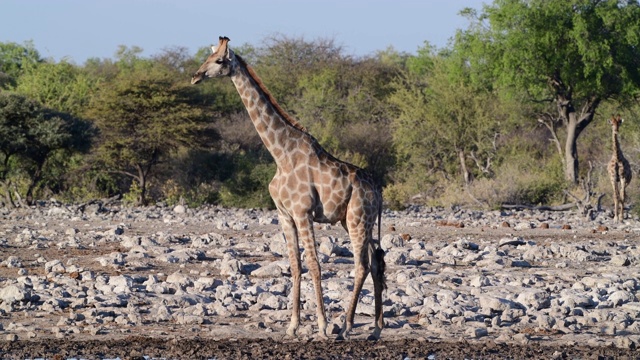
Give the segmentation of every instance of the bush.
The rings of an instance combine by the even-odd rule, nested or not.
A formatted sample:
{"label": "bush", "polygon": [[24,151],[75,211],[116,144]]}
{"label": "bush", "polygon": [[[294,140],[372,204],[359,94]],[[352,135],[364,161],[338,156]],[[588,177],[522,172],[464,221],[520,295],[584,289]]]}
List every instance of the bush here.
{"label": "bush", "polygon": [[219,193],[221,205],[231,207],[254,208],[275,208],[268,190],[269,184],[275,172],[275,164],[271,163],[265,164],[257,164],[245,163],[240,159],[240,167],[236,169],[233,177],[224,182]]}

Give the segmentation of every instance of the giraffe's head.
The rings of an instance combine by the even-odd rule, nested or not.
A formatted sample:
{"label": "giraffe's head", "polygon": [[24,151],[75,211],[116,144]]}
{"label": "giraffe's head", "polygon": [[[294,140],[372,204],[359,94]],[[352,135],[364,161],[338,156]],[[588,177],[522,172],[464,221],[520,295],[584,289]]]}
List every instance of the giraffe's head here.
{"label": "giraffe's head", "polygon": [[221,36],[219,38],[219,42],[218,46],[211,46],[212,53],[192,77],[191,82],[192,84],[196,84],[205,79],[210,78],[228,76],[233,72],[233,53],[228,46],[229,38]]}
{"label": "giraffe's head", "polygon": [[615,132],[617,132],[621,124],[622,124],[624,120],[619,114],[615,116],[613,114],[609,120],[609,122]]}

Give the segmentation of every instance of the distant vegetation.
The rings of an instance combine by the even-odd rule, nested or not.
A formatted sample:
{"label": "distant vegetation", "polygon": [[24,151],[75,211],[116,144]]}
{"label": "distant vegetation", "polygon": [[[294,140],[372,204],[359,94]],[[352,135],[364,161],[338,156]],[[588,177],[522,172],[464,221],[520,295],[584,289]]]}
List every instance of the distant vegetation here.
{"label": "distant vegetation", "polygon": [[[333,155],[371,171],[384,187],[385,203],[396,209],[412,203],[447,206],[473,206],[492,210],[504,204],[556,205],[583,200],[594,206],[602,193],[605,207],[612,203],[606,165],[611,156],[611,130],[606,120],[615,112],[626,118],[619,135],[624,153],[637,175],[640,146],[640,7],[637,2],[582,0],[496,0],[478,13],[468,8],[460,13],[469,19],[469,27],[458,31],[448,47],[438,50],[425,41],[415,55],[395,51],[392,47],[362,58],[349,55],[331,39],[304,39],[277,35],[257,40],[262,45],[238,44],[232,48],[252,65],[283,108],[297,118]],[[198,87],[188,85],[190,76],[209,53],[208,47],[192,55],[182,48],[171,48],[150,57],[143,57],[139,48],[120,47],[112,59],[90,59],[81,65],[43,59],[32,42],[20,44],[0,42],[0,206],[27,206],[40,199],[80,202],[121,194],[129,204],[184,203],[194,206],[205,203],[242,207],[272,207],[267,186],[276,168],[251,123],[231,81],[209,81]],[[640,201],[639,176],[635,175],[628,189],[631,207]]]}

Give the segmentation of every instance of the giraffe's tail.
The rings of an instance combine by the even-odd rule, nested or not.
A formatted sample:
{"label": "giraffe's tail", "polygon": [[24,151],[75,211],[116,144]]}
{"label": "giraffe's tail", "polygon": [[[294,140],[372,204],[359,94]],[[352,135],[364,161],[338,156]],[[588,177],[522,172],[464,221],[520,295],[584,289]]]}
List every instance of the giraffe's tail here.
{"label": "giraffe's tail", "polygon": [[377,265],[372,273],[372,274],[381,285],[382,283],[382,288],[387,289],[385,272],[386,268],[386,264],[384,259],[385,253],[381,246],[381,228],[382,206],[382,197],[380,193],[378,205],[378,217],[377,221],[378,225],[378,240],[373,255],[374,259],[372,259]]}

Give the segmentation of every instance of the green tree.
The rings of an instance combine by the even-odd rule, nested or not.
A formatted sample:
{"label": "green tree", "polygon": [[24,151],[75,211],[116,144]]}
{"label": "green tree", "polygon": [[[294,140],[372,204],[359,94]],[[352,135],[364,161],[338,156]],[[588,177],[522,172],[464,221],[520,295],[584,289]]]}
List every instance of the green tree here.
{"label": "green tree", "polygon": [[493,176],[493,167],[497,153],[497,140],[504,128],[507,118],[498,99],[490,89],[478,87],[471,81],[469,65],[464,57],[454,51],[438,54],[431,48],[426,48],[418,55],[427,59],[409,61],[417,66],[411,67],[396,84],[396,91],[391,100],[398,110],[398,115],[393,124],[394,143],[402,166],[399,172],[414,179],[415,188],[411,191],[425,192],[425,185],[437,181],[435,174],[439,173],[445,179],[457,179],[467,190],[473,179],[480,176],[489,177]]}
{"label": "green tree", "polygon": [[107,171],[124,175],[134,180],[137,188],[137,203],[146,205],[148,184],[156,165],[172,152],[181,146],[190,147],[195,146],[202,138],[199,133],[206,114],[203,110],[190,104],[188,82],[178,77],[172,72],[152,61],[125,57],[120,71],[113,81],[103,86],[102,91],[93,99],[90,115],[95,121],[101,133],[100,142],[95,152],[98,161]]}
{"label": "green tree", "polygon": [[11,180],[10,175],[21,171],[28,175],[29,180],[24,194],[28,204],[33,204],[35,192],[41,185],[41,181],[46,174],[46,168],[50,159],[57,154],[63,153],[68,154],[78,151],[87,151],[92,135],[92,128],[89,123],[67,114],[53,111],[45,108],[35,101],[18,94],[2,93],[0,97],[0,152],[2,163],[0,167],[0,180],[3,184],[6,204],[16,205],[10,195]]}
{"label": "green tree", "polygon": [[[551,131],[556,147],[564,160],[565,176],[568,181],[577,183],[579,175],[579,166],[577,145],[579,136],[593,120],[599,105],[605,100],[612,99],[623,102],[632,98],[640,84],[640,6],[637,1],[559,0],[497,0],[492,4],[484,7],[481,16],[475,16],[475,11],[466,9],[464,13],[474,20],[469,29],[458,34],[455,44],[469,51],[469,62],[475,65],[477,74],[487,70],[501,88],[527,92],[531,100],[541,104],[548,104],[547,108],[540,109],[538,118]],[[563,146],[561,136],[565,137]]]}
{"label": "green tree", "polygon": [[2,194],[7,205],[16,206],[11,195],[11,184],[10,173],[16,169],[12,165],[17,155],[23,153],[27,148],[27,124],[31,119],[43,117],[38,106],[35,102],[29,100],[25,97],[7,93],[0,93],[0,183],[2,186]]}
{"label": "green tree", "polygon": [[82,69],[70,63],[63,61],[59,63],[51,63],[47,62],[35,64],[31,64],[24,67],[23,73],[18,80],[15,91],[36,100],[48,108],[62,112],[76,115],[80,115],[86,108],[89,105],[90,99],[98,83],[95,79],[91,79]]}
{"label": "green tree", "polygon": [[22,45],[12,42],[4,43],[0,42],[0,88],[10,86],[14,86],[18,77],[20,76],[22,71],[26,66],[43,62],[38,52],[35,48],[32,42],[28,41]]}

